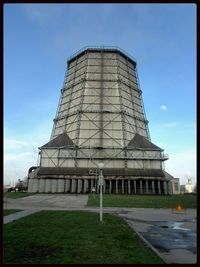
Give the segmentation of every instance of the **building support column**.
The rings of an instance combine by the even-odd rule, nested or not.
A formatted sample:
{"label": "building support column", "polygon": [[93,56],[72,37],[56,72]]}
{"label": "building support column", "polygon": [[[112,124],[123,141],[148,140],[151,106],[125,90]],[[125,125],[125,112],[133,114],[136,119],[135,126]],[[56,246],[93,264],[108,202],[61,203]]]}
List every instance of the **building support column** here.
{"label": "building support column", "polygon": [[128,194],[130,194],[130,180],[128,180]]}
{"label": "building support column", "polygon": [[116,180],[116,194],[118,194],[118,180]]}
{"label": "building support column", "polygon": [[[94,186],[94,182],[92,178],[91,180],[91,184],[90,191],[92,194],[92,190]],[[98,188],[98,190],[99,190],[99,189]]]}
{"label": "building support column", "polygon": [[56,193],[57,191],[57,179],[53,179],[52,182],[51,187],[51,191],[52,193]]}
{"label": "building support column", "polygon": [[167,195],[168,193],[167,186],[167,182],[165,181],[163,182],[164,188],[164,195]]}
{"label": "building support column", "polygon": [[124,194],[124,179],[122,179],[122,194]]}
{"label": "building support column", "polygon": [[84,193],[88,192],[88,180],[86,179],[84,179]]}
{"label": "building support column", "polygon": [[112,189],[112,180],[109,180],[109,192],[111,195]]}
{"label": "building support column", "polygon": [[63,193],[64,191],[64,187],[65,183],[64,185],[65,180],[63,179],[59,179],[58,182],[58,191],[59,193]]}
{"label": "building support column", "polygon": [[168,180],[167,182],[167,187],[168,195],[171,195],[172,194],[171,189],[171,184]]}
{"label": "building support column", "polygon": [[152,182],[152,193],[155,194],[155,183],[153,179]]}
{"label": "building support column", "polygon": [[28,192],[32,192],[33,190],[33,179],[29,178],[28,181]]}
{"label": "building support column", "polygon": [[137,194],[137,188],[136,185],[137,187],[136,180],[134,180],[134,181],[134,194]]}
{"label": "building support column", "polygon": [[44,193],[45,191],[45,180],[44,179],[40,179],[39,182],[39,191],[40,193]]}
{"label": "building support column", "polygon": [[78,182],[77,190],[77,193],[81,193],[82,189],[82,179],[78,179],[77,183]]}
{"label": "building support column", "polygon": [[72,179],[71,182],[71,193],[76,193],[77,180],[76,179]]}
{"label": "building support column", "polygon": [[34,193],[38,192],[39,180],[40,179],[33,179],[32,192]]}
{"label": "building support column", "polygon": [[51,179],[46,179],[45,184],[45,191],[46,193],[50,193],[51,191]]}
{"label": "building support column", "polygon": [[157,182],[158,186],[158,193],[160,196],[161,192],[161,187],[159,179]]}
{"label": "building support column", "polygon": [[69,192],[70,190],[70,180],[68,179],[66,179],[65,184],[65,188],[64,192]]}
{"label": "building support column", "polygon": [[146,180],[146,194],[150,193],[149,192],[148,187],[148,180]]}
{"label": "building support column", "polygon": [[143,193],[142,188],[142,180],[140,180],[140,193],[142,194]]}

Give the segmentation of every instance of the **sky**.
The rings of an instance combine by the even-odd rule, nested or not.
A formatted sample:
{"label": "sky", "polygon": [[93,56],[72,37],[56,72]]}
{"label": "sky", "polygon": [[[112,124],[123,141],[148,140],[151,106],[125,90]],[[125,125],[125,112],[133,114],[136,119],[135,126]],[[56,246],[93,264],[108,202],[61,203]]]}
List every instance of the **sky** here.
{"label": "sky", "polygon": [[4,4],[4,36],[3,40],[4,50],[4,184],[13,184],[19,179],[23,179],[27,174],[29,167],[37,165],[38,157],[38,148],[50,140],[51,133],[65,74],[67,59],[83,47],[88,46],[118,46],[137,59],[137,68],[146,116],[149,122],[149,129],[152,142],[164,149],[164,153],[169,154],[169,160],[165,161],[165,170],[175,177],[180,178],[180,183],[185,184],[189,178],[196,184],[196,60],[196,4],[136,4]]}

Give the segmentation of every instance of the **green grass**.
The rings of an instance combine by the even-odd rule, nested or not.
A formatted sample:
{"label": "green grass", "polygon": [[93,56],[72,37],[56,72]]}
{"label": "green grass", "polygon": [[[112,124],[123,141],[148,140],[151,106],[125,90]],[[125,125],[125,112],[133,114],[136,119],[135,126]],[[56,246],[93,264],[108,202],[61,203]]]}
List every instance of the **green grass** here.
{"label": "green grass", "polygon": [[[103,206],[106,207],[117,207],[138,208],[173,208],[178,204],[180,204],[186,208],[196,208],[197,204],[197,197],[194,195],[170,195],[166,196],[150,195],[112,195],[104,194],[103,197]],[[99,206],[99,195],[94,195],[96,196],[89,195],[89,197],[87,205],[90,206]]]}
{"label": "green grass", "polygon": [[123,219],[113,215],[108,214],[104,214],[104,220],[101,224],[99,221],[99,214],[87,212],[67,211],[43,211],[31,215],[11,223],[4,225],[4,263],[7,264],[45,264],[71,264],[69,263],[78,264],[136,264],[134,263],[142,264],[146,263],[150,264],[158,264],[163,262],[150,248],[141,241],[137,235],[128,225]]}
{"label": "green grass", "polygon": [[13,199],[25,197],[36,194],[34,193],[20,192],[4,192],[4,198],[12,198]]}
{"label": "green grass", "polygon": [[4,216],[14,213],[21,211],[23,210],[17,209],[4,209],[3,212],[3,216]]}

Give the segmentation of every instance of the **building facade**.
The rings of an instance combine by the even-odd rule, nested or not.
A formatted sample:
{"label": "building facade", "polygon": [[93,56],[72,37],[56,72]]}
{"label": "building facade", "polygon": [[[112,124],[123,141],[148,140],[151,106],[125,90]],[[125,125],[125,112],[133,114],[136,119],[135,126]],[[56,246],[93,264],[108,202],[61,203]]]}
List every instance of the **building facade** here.
{"label": "building facade", "polygon": [[172,183],[173,177],[164,171],[164,162],[168,157],[163,150],[151,142],[148,126],[143,104],[142,95],[138,79],[135,59],[119,48],[105,47],[87,47],[69,58],[67,64],[67,70],[56,115],[54,122],[50,141],[39,148],[40,160],[40,165],[29,169],[29,179],[28,192],[53,192],[86,193],[91,192],[94,187],[98,193],[98,165],[101,161],[104,165],[103,173],[104,177],[104,193],[133,194],[173,194]]}

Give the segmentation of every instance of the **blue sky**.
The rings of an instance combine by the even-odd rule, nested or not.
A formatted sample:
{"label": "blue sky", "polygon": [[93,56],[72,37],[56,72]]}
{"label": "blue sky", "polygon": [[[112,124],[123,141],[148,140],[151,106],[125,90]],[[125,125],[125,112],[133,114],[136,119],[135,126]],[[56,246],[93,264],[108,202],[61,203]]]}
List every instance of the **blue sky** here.
{"label": "blue sky", "polygon": [[26,176],[29,167],[37,164],[37,157],[38,147],[49,141],[65,73],[67,58],[83,47],[89,45],[118,46],[136,58],[140,85],[143,92],[143,99],[152,142],[163,148],[170,158],[165,164],[166,171],[181,179],[182,185],[191,177],[194,184],[196,180],[196,4],[191,4],[4,4],[4,182],[8,184]]}

